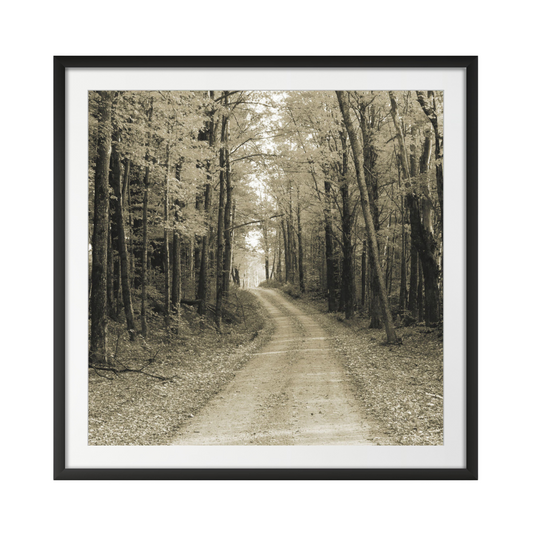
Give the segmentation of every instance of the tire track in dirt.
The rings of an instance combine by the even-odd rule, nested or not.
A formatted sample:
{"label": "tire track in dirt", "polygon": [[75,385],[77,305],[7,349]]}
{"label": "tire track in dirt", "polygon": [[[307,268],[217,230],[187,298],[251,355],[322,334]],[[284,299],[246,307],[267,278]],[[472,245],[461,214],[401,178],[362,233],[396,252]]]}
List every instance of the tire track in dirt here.
{"label": "tire track in dirt", "polygon": [[374,445],[372,424],[364,416],[356,401],[345,371],[334,355],[325,332],[312,314],[295,306],[282,294],[273,290],[259,289],[254,292],[268,313],[275,329],[272,339],[238,372],[236,376],[197,416],[181,428],[173,445]]}

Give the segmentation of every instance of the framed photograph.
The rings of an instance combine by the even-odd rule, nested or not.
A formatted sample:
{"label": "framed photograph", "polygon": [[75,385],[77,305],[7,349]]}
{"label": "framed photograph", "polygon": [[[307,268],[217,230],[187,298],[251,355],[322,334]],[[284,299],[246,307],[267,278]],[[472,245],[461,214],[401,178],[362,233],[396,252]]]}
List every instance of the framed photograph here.
{"label": "framed photograph", "polygon": [[459,479],[477,480],[477,156],[477,57],[54,57],[55,288],[54,329],[54,479]]}

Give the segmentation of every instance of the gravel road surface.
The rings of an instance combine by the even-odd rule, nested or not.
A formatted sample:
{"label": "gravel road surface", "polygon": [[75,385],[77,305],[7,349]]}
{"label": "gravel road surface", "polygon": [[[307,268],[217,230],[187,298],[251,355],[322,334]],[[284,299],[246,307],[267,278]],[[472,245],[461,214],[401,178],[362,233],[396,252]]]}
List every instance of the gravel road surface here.
{"label": "gravel road surface", "polygon": [[260,289],[254,291],[276,327],[272,338],[235,377],[201,412],[182,427],[173,445],[374,445],[372,423],[363,416],[345,372],[330,348],[330,340],[311,312],[303,310],[290,302],[286,296],[274,290]]}

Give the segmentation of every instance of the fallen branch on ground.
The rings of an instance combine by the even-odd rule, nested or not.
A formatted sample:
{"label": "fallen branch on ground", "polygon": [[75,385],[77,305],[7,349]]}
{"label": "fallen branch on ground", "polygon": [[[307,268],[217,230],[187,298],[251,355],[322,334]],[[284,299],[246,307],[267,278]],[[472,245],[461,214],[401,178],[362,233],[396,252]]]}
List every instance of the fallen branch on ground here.
{"label": "fallen branch on ground", "polygon": [[138,373],[146,375],[150,377],[165,381],[169,381],[179,376],[178,375],[167,377],[153,374],[146,372],[141,369],[133,369],[129,368],[117,369],[110,367],[99,366],[93,365],[89,365],[89,367],[95,370],[108,371],[112,372],[115,374],[131,372],[132,373]]}
{"label": "fallen branch on ground", "polygon": [[89,366],[91,367],[89,368],[93,368],[95,372],[98,376],[112,381],[114,378],[109,377],[104,374],[99,373],[97,369],[94,367]]}

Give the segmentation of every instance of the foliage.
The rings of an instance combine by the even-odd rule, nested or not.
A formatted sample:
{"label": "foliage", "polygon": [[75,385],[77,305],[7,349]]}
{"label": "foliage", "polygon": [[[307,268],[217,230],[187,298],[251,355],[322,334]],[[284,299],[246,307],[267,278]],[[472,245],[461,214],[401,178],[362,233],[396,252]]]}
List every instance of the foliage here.
{"label": "foliage", "polygon": [[[416,326],[433,311],[431,325],[439,325],[442,309],[437,297],[430,299],[427,294],[442,293],[442,134],[443,94],[433,91],[349,91],[349,111],[342,116],[334,91],[114,91],[111,119],[104,122],[99,115],[101,92],[89,92],[89,218],[93,229],[95,184],[102,184],[107,173],[94,171],[107,156],[98,150],[98,130],[104,130],[112,141],[109,199],[109,227],[95,255],[101,265],[107,252],[106,275],[96,279],[101,297],[106,293],[109,327],[108,354],[120,368],[140,369],[147,363],[157,374],[170,379],[156,385],[161,397],[172,398],[166,408],[178,409],[179,394],[185,399],[182,408],[205,401],[248,355],[233,359],[230,354],[263,327],[251,296],[240,288],[262,287],[279,289],[292,297],[321,304],[327,297],[329,313],[342,308],[348,318],[357,310],[359,319],[346,321],[357,334],[360,350],[352,354],[351,332],[337,343],[350,372],[362,379],[363,402],[380,404],[369,388],[374,386],[385,403],[393,392],[378,385],[372,369],[378,359],[392,371],[378,378],[396,380],[406,396],[421,405],[421,394],[409,388],[408,368],[419,369],[425,338],[431,354],[438,354],[440,327],[425,335]],[[91,417],[105,421],[113,431],[92,426],[94,443],[109,442],[126,412],[105,411],[133,402],[138,413],[140,397],[127,399],[129,385],[139,388],[154,405],[143,416],[143,431],[122,438],[124,442],[151,442],[149,416],[155,416],[157,399],[145,384],[151,376],[92,369],[91,376]],[[410,354],[402,347],[385,350],[363,327],[379,313],[373,275],[381,269],[386,291],[380,299],[391,307],[396,326],[409,340]],[[353,123],[363,152],[364,170],[378,246],[376,262],[371,261],[357,175],[344,121]],[[406,427],[413,413],[421,414],[417,408],[401,406],[383,410],[395,413],[397,427]],[[422,367],[432,388],[422,392],[438,397],[438,367]],[[430,246],[434,269],[421,268]],[[417,440],[406,429],[402,437],[411,443]],[[118,387],[106,399],[106,386]]]}
{"label": "foliage", "polygon": [[283,285],[282,283],[276,280],[269,279],[269,280],[262,281],[259,285],[259,288],[282,289]]}
{"label": "foliage", "polygon": [[285,283],[282,287],[283,292],[287,294],[293,298],[296,299],[300,298],[302,294],[300,289],[299,286],[289,283]]}

